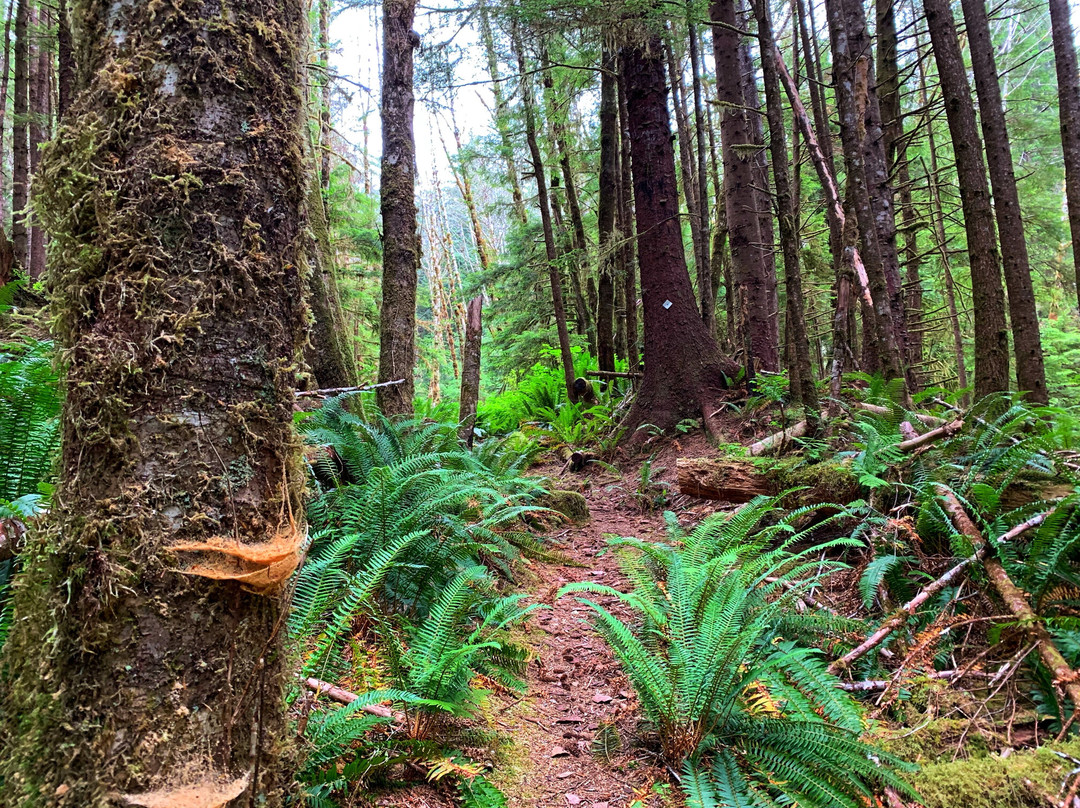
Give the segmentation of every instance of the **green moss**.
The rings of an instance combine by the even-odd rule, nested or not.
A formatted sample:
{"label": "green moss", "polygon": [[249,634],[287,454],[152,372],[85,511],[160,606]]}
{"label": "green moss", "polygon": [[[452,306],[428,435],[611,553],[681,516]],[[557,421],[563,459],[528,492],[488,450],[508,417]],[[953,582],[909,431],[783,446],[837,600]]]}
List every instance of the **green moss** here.
{"label": "green moss", "polygon": [[562,514],[575,523],[581,523],[589,520],[590,514],[585,497],[581,493],[563,490],[552,490],[543,497],[540,504]]}
{"label": "green moss", "polygon": [[822,462],[810,465],[802,465],[798,459],[768,460],[757,461],[778,492],[797,488],[802,489],[784,498],[783,506],[789,508],[796,508],[805,505],[826,502],[845,504],[861,497],[863,493],[862,486],[848,464],[837,462]]}
{"label": "green moss", "polygon": [[925,808],[1038,808],[1057,804],[1062,784],[1075,767],[1073,761],[1054,755],[1054,750],[1073,757],[1080,756],[1080,743],[1074,742],[1062,745],[1050,745],[1031,751],[1016,752],[1005,758],[994,755],[926,765],[910,780],[921,796],[921,805]]}

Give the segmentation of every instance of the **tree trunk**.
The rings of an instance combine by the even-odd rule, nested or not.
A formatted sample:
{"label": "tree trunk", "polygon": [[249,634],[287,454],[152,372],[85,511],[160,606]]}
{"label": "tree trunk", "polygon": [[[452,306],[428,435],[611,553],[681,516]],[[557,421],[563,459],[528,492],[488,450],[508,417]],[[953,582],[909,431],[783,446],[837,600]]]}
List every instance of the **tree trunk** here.
{"label": "tree trunk", "polygon": [[1049,0],[1050,13],[1057,80],[1061,138],[1062,144],[1067,205],[1078,298],[1080,300],[1080,74],[1078,70],[1076,46],[1071,23],[1071,5],[1068,0]]}
{"label": "tree trunk", "polygon": [[17,0],[15,23],[14,81],[12,163],[12,222],[11,231],[16,265],[25,271],[29,271],[30,247],[25,215],[28,198],[29,164],[28,135],[28,72],[30,55],[29,40],[29,10],[30,0]]}
{"label": "tree trunk", "polygon": [[319,183],[322,190],[323,204],[327,205],[330,182],[331,162],[331,109],[330,54],[330,8],[331,0],[318,0],[319,22],[319,60],[322,71],[319,79],[320,95],[319,118]]}
{"label": "tree trunk", "polygon": [[513,141],[507,121],[509,112],[500,74],[498,56],[491,27],[488,7],[481,3],[479,7],[480,34],[485,50],[495,103],[495,123],[500,139],[500,151],[507,168],[507,174],[511,189],[515,216],[523,225],[528,222],[517,169]]}
{"label": "tree trunk", "polygon": [[594,318],[595,308],[586,296],[583,274],[588,264],[588,252],[583,218],[571,161],[566,116],[560,108],[554,82],[554,69],[550,61],[546,44],[542,38],[540,48],[545,104],[552,135],[552,143],[560,169],[571,227],[570,232],[571,254],[567,263],[577,312],[578,333],[587,337],[591,355],[597,355],[597,338]]}
{"label": "tree trunk", "polygon": [[359,381],[353,348],[350,342],[338,287],[336,258],[331,243],[325,207],[325,201],[318,183],[312,182],[308,200],[309,227],[311,238],[307,246],[309,270],[307,281],[307,292],[312,319],[308,345],[305,351],[307,364],[315,379],[316,387],[322,389],[355,386]]}
{"label": "tree trunk", "polygon": [[694,110],[697,164],[699,230],[701,235],[701,267],[698,271],[698,292],[701,302],[702,316],[710,334],[715,335],[715,294],[710,249],[710,234],[705,115],[703,107],[701,74],[702,67],[698,44],[698,32],[693,22],[688,22],[688,36]]}
{"label": "tree trunk", "polygon": [[[41,155],[41,144],[48,139],[44,128],[47,123],[50,92],[49,74],[51,65],[49,51],[40,32],[48,28],[47,9],[43,6],[33,13],[34,28],[39,32],[38,42],[31,50],[31,67],[29,81],[29,101],[30,117],[28,129],[30,156],[30,180],[31,188],[38,171]],[[29,278],[35,281],[43,277],[46,267],[45,234],[36,217],[32,217],[30,222],[29,247]]]}
{"label": "tree trunk", "polygon": [[[4,150],[5,138],[5,126],[7,114],[7,104],[9,91],[11,59],[11,42],[10,38],[15,4],[15,0],[9,0],[4,28],[4,47],[3,62],[1,70],[3,76],[0,80],[0,231],[5,230],[7,221],[6,210],[6,197],[7,179],[5,170],[6,154]],[[0,271],[0,287],[10,281],[10,266],[7,272]],[[6,232],[2,241],[7,243]]]}
{"label": "tree trunk", "polygon": [[923,0],[955,155],[958,180],[962,202],[971,276],[975,326],[975,395],[977,399],[1009,388],[1008,340],[1005,319],[1005,303],[992,209],[976,116],[955,26],[948,0]]}
{"label": "tree trunk", "polygon": [[[305,179],[302,93],[306,11],[298,0],[232,2],[226,26],[218,3],[180,0],[167,8],[141,3],[80,5],[82,89],[38,176],[35,195],[54,243],[56,334],[68,363],[59,482],[49,520],[26,550],[5,663],[0,803],[6,806],[203,805],[282,805],[289,784],[283,695],[289,661],[284,649],[282,589],[299,562],[304,541],[301,463],[292,423],[295,370],[301,360],[305,314],[301,273]],[[266,125],[250,125],[255,109]]]}
{"label": "tree trunk", "polygon": [[403,379],[402,384],[378,388],[377,395],[379,407],[386,415],[411,414],[413,410],[415,351],[415,318],[419,246],[415,197],[415,145],[413,133],[413,50],[420,42],[412,29],[416,0],[383,0],[382,135],[383,147],[380,196],[383,238],[382,304],[380,314],[379,383]]}
{"label": "tree trunk", "polygon": [[69,16],[67,0],[59,0],[58,9],[58,25],[57,38],[58,60],[58,119],[63,117],[70,105],[74,90],[76,67],[74,59],[70,16]]}
{"label": "tree trunk", "polygon": [[779,235],[784,264],[788,311],[786,339],[794,355],[793,371],[790,376],[793,389],[797,389],[810,433],[816,432],[820,409],[810,356],[806,325],[799,254],[798,232],[788,170],[788,161],[782,104],[782,94],[777,63],[778,50],[773,39],[771,18],[766,0],[755,0],[769,130],[769,139],[774,179]]}
{"label": "tree trunk", "polygon": [[[942,266],[945,294],[953,343],[953,349],[957,364],[958,385],[961,390],[968,387],[968,376],[961,328],[952,274],[949,268],[950,260],[945,229],[944,214],[939,187],[939,171],[933,122],[929,111],[925,63],[925,57],[920,39],[916,33],[917,62],[919,67],[920,104],[924,111],[924,124],[927,134],[927,143],[930,156],[930,170],[927,174],[931,206],[932,230]],[[969,396],[965,394],[963,398],[964,407],[968,405]]]}
{"label": "tree trunk", "polygon": [[687,269],[678,217],[677,184],[665,85],[663,47],[657,36],[645,44],[622,49],[626,84],[645,329],[645,376],[626,423],[628,439],[633,443],[648,437],[634,429],[646,422],[668,430],[685,418],[703,415],[708,433],[718,438],[714,417],[718,394],[738,372],[738,366],[723,357],[701,318]]}
{"label": "tree trunk", "polygon": [[873,343],[870,352],[880,364],[867,370],[880,370],[886,378],[906,378],[903,359],[901,322],[903,315],[891,196],[883,149],[880,116],[869,57],[869,43],[860,0],[829,0],[826,4],[834,56],[834,80],[847,179],[862,246],[860,251],[873,301],[873,316],[866,322],[867,336]]}
{"label": "tree trunk", "polygon": [[615,371],[615,352],[613,326],[614,316],[614,285],[616,274],[616,210],[618,206],[619,174],[619,144],[617,87],[615,74],[616,61],[613,53],[605,49],[602,54],[601,96],[599,109],[600,143],[599,195],[597,211],[599,280],[598,289],[597,328],[598,362],[600,371]]}
{"label": "tree trunk", "polygon": [[717,97],[722,110],[721,125],[721,141],[723,157],[726,218],[733,268],[733,283],[738,298],[736,322],[748,352],[746,360],[749,370],[779,370],[779,350],[774,336],[776,316],[764,253],[758,213],[758,195],[755,189],[754,146],[747,114],[743,109],[745,100],[741,78],[740,45],[734,0],[716,0],[710,8],[717,79]]}
{"label": "tree trunk", "polygon": [[459,438],[468,446],[472,447],[479,395],[480,383],[482,327],[482,312],[483,296],[477,296],[469,301],[467,309],[466,326],[463,349],[463,360],[459,404]]}
{"label": "tree trunk", "polygon": [[682,76],[682,66],[676,58],[670,34],[665,39],[666,58],[671,87],[672,105],[675,115],[682,191],[685,202],[690,230],[699,295],[702,289],[702,277],[711,271],[703,253],[703,238],[701,230],[701,223],[695,153],[691,143],[691,137]]}
{"label": "tree trunk", "polygon": [[1048,396],[1032,278],[1010,146],[986,8],[982,0],[963,0],[962,4],[979,104],[979,117],[984,138],[1008,300],[1018,387],[1033,403],[1048,404]]}
{"label": "tree trunk", "polygon": [[527,67],[523,44],[515,23],[513,37],[521,78],[521,92],[528,145],[532,159],[533,174],[537,187],[537,197],[541,218],[548,272],[562,364],[568,399],[572,402],[576,400],[574,388],[575,375],[565,308],[558,268],[559,258],[556,246],[543,159],[538,140],[536,120],[536,104],[534,99],[531,80]]}
{"label": "tree trunk", "polygon": [[637,301],[638,297],[638,271],[636,248],[633,180],[632,175],[632,160],[624,74],[625,68],[620,58],[617,80],[618,90],[620,146],[620,179],[618,221],[620,240],[619,261],[623,268],[623,296],[625,300],[624,321],[625,345],[624,350],[628,368],[632,371],[638,368],[639,362]]}

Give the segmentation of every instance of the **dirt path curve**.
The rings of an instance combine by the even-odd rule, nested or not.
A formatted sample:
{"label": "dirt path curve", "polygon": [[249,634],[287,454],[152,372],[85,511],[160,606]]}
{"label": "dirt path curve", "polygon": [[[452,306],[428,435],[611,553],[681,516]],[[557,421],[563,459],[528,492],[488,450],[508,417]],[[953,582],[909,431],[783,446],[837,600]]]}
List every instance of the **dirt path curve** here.
{"label": "dirt path curve", "polygon": [[[592,519],[586,524],[573,526],[552,538],[557,548],[582,566],[536,565],[539,581],[531,588],[536,599],[554,607],[540,612],[535,621],[538,630],[532,639],[539,655],[530,667],[528,696],[503,707],[496,719],[499,729],[513,737],[515,758],[497,778],[513,808],[551,808],[573,806],[584,808],[626,808],[636,795],[643,795],[662,774],[645,750],[630,748],[639,718],[635,696],[611,651],[590,626],[592,611],[570,596],[554,600],[560,588],[571,581],[595,581],[623,590],[628,586],[605,539],[605,534],[631,535],[646,539],[663,535],[662,518],[658,515],[641,516],[628,509],[619,493],[609,485],[597,485],[586,493]],[[607,760],[593,749],[599,731],[621,749]],[[597,594],[589,597],[621,617],[627,615],[617,598]]]}

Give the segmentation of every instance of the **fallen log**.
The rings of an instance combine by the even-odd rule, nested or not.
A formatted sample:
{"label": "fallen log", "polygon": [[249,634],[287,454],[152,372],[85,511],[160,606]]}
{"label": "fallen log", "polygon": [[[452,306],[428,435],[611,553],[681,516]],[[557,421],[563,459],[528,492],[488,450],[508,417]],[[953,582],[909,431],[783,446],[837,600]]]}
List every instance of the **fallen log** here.
{"label": "fallen log", "polygon": [[[892,680],[865,680],[857,682],[842,682],[837,685],[839,689],[849,692],[869,692],[888,689],[896,683]],[[934,680],[944,680],[951,681],[955,679],[968,677],[975,678],[989,679],[996,675],[983,671],[944,670],[946,671],[933,671],[923,674],[922,678]]]}
{"label": "fallen log", "polygon": [[366,385],[299,391],[295,393],[295,398],[314,397],[324,397],[337,395],[345,393],[350,393],[367,391],[379,388],[398,385],[404,383],[404,379],[390,381]]}
{"label": "fallen log", "polygon": [[757,496],[773,496],[794,488],[806,489],[794,493],[784,507],[834,502],[842,504],[858,498],[862,491],[857,478],[847,466],[839,463],[824,463],[796,467],[783,463],[764,467],[752,461],[736,457],[718,457],[714,458],[679,458],[676,462],[677,481],[680,493],[690,496],[739,504],[748,502]]}
{"label": "fallen log", "polygon": [[805,436],[808,426],[805,420],[796,423],[790,427],[767,437],[749,446],[748,453],[752,456],[761,456],[774,449],[780,449],[791,440]]}
{"label": "fallen log", "polygon": [[[347,705],[356,701],[360,696],[330,683],[313,678],[306,678],[305,683],[306,687],[315,692],[325,695],[333,701]],[[358,708],[363,712],[380,717],[389,718],[396,724],[406,724],[406,715],[379,704],[371,704]]]}
{"label": "fallen log", "polygon": [[[1072,700],[1075,708],[1080,709],[1080,681],[1075,670],[1071,667],[1055,644],[1045,625],[1031,607],[1024,592],[1013,582],[1002,564],[996,557],[987,557],[984,562],[984,567],[991,582],[1006,606],[1035,643],[1040,657],[1052,674],[1054,684],[1062,688]],[[943,506],[958,530],[970,539],[976,549],[985,552],[987,542],[951,491],[943,496]]]}

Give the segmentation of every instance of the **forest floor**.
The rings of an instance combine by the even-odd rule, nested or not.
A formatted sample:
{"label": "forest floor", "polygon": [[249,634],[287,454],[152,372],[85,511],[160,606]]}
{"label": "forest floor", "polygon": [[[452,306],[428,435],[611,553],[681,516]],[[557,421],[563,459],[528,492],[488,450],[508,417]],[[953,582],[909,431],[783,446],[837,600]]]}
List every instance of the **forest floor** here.
{"label": "forest floor", "polygon": [[[500,694],[487,712],[488,729],[498,738],[490,755],[495,769],[486,776],[504,792],[511,808],[629,808],[652,808],[683,804],[670,785],[673,779],[646,744],[641,743],[640,713],[633,690],[611,651],[590,625],[592,612],[572,595],[557,598],[559,590],[569,582],[594,581],[622,590],[630,589],[606,540],[613,535],[661,540],[666,534],[662,510],[674,510],[683,524],[692,524],[718,509],[714,504],[676,494],[675,459],[679,457],[715,453],[702,433],[663,442],[654,448],[653,479],[657,490],[668,490],[665,507],[643,512],[634,495],[645,455],[620,463],[622,475],[595,465],[582,474],[561,473],[561,464],[545,464],[534,471],[551,479],[553,488],[580,492],[586,499],[591,517],[585,522],[555,528],[546,539],[570,564],[530,562],[519,582],[535,601],[549,606],[528,621],[528,640],[536,655],[528,670],[528,690],[523,694]],[[449,793],[425,785],[384,794],[376,803],[387,808],[445,808],[455,804]],[[619,617],[627,617],[627,609],[613,596],[587,595]]]}

